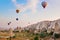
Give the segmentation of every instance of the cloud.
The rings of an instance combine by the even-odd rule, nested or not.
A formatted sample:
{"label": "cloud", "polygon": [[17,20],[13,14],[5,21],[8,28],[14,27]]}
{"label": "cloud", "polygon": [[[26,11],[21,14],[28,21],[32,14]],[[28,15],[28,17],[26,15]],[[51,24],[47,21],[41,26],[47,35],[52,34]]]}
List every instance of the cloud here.
{"label": "cloud", "polygon": [[21,10],[21,12],[23,12],[29,9],[31,10],[31,13],[36,13],[37,9],[37,5],[39,1],[40,0],[27,0],[27,4],[25,5],[19,4],[18,5],[17,0],[12,0],[12,1],[17,8]]}
{"label": "cloud", "polygon": [[37,5],[39,1],[37,0],[31,0],[30,7],[31,5],[32,13],[36,13],[37,9]]}
{"label": "cloud", "polygon": [[[24,21],[25,19],[24,23],[21,23],[21,26],[23,24],[27,25],[30,20],[32,24],[32,22],[35,23],[35,20],[37,22],[35,19],[35,16],[33,15],[37,15],[34,13],[37,13],[37,6],[39,2],[39,0],[27,0],[27,4],[25,5],[19,4],[18,5],[17,0],[12,0],[12,1],[18,10],[19,8],[21,12],[24,12],[23,16],[22,14]],[[31,14],[27,14],[26,11],[30,10],[29,9],[32,11],[27,12]],[[34,18],[32,18],[33,16]],[[26,13],[26,14],[25,15],[25,13]]]}

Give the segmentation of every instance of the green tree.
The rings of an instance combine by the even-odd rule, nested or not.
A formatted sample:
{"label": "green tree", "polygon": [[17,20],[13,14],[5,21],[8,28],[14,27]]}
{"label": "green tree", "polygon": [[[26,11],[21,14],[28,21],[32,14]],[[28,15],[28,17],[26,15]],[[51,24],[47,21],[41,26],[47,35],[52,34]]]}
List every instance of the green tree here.
{"label": "green tree", "polygon": [[35,40],[39,40],[37,36],[33,39]]}
{"label": "green tree", "polygon": [[43,38],[47,36],[49,34],[42,32],[40,34],[41,39],[42,38]]}
{"label": "green tree", "polygon": [[54,37],[55,38],[60,38],[60,34],[56,34],[55,32]]}

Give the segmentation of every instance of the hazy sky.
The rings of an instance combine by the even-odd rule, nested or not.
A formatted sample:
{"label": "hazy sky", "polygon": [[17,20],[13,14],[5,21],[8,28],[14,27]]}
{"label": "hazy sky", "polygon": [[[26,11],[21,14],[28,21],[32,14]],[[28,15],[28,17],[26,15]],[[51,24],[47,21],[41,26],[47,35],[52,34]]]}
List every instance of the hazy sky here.
{"label": "hazy sky", "polygon": [[[13,28],[19,26],[23,27],[29,24],[27,23],[31,23],[30,24],[34,23],[45,20],[52,20],[59,19],[60,17],[60,0],[4,0],[0,0],[0,27],[8,27],[6,28],[11,27]],[[48,4],[46,8],[45,9],[41,6],[41,2],[44,1],[46,1]],[[18,14],[16,13],[16,9],[19,9],[20,11],[20,13]],[[12,22],[11,25],[7,25],[8,22],[12,21],[10,22]],[[16,18],[19,18],[18,22],[17,20],[16,22]]]}

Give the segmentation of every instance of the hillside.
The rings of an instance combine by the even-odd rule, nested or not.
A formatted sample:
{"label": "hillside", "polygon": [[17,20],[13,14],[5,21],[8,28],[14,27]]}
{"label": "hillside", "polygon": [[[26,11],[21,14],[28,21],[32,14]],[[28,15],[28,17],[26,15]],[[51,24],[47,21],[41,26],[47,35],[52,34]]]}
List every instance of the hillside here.
{"label": "hillside", "polygon": [[[33,30],[39,29],[40,30],[49,30],[50,31],[54,29],[55,32],[55,28],[57,30],[60,30],[60,23],[60,19],[57,20],[51,21],[42,21],[35,24],[29,25],[26,27],[24,28],[28,30],[30,29]],[[57,23],[57,27],[56,25]],[[58,29],[58,28],[59,28],[59,29]]]}

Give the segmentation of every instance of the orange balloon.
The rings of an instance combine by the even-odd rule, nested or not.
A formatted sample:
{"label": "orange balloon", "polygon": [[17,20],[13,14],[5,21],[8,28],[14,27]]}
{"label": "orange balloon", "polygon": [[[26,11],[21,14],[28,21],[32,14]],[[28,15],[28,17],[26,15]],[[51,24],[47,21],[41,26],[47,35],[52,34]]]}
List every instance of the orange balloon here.
{"label": "orange balloon", "polygon": [[16,13],[19,13],[19,10],[17,8]]}
{"label": "orange balloon", "polygon": [[47,6],[47,2],[43,1],[42,3],[42,7],[45,8]]}

